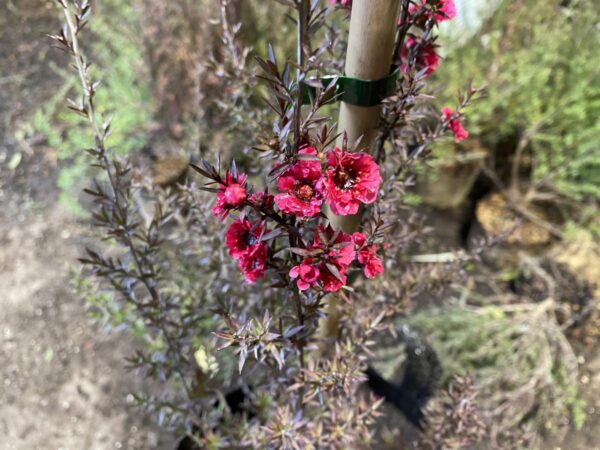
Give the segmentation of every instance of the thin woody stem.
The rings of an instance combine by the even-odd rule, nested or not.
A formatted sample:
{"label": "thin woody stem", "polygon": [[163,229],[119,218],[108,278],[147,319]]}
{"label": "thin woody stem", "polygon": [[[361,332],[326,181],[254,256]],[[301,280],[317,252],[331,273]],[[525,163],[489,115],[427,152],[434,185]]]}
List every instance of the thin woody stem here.
{"label": "thin woody stem", "polygon": [[[298,90],[296,98],[295,113],[294,117],[295,125],[295,147],[297,151],[301,143],[302,117],[302,91],[300,81],[305,69],[305,62],[304,45],[307,38],[306,32],[308,19],[310,14],[310,2],[307,0],[299,0],[297,5],[298,11],[297,27],[298,33],[297,45],[298,81]],[[294,289],[294,300],[296,308],[297,321],[299,326],[304,326],[305,322],[302,301],[297,290]],[[305,339],[298,339],[297,344],[299,355],[299,360],[301,369],[305,368],[305,354],[304,349],[305,343]],[[295,241],[302,242],[302,239],[297,239],[297,236],[290,236],[290,245],[296,245]],[[304,387],[301,387],[299,394],[301,401],[303,405],[304,393]],[[304,373],[301,371],[301,377],[304,378]]]}
{"label": "thin woody stem", "polygon": [[297,238],[301,238],[302,236],[298,229],[291,224],[282,217],[276,213],[267,211],[260,207],[256,204],[251,201],[247,200],[245,204],[251,207],[264,218],[268,217],[286,229],[290,235],[292,235]]}
{"label": "thin woody stem", "polygon": [[400,51],[402,48],[406,35],[411,24],[407,22],[408,11],[410,0],[402,0],[402,7],[400,20],[400,24],[398,36],[395,43],[393,55],[394,58],[398,56]]}
{"label": "thin woody stem", "polygon": [[[84,91],[85,111],[89,122],[92,127],[95,138],[96,145],[102,165],[109,179],[109,183],[113,192],[114,204],[120,216],[126,218],[128,209],[122,205],[119,199],[119,187],[113,175],[109,160],[106,153],[105,140],[105,133],[101,131],[98,123],[93,100],[94,90],[87,76],[86,62],[80,48],[78,37],[79,28],[75,21],[73,16],[66,3],[61,1],[71,40],[71,48],[82,87]],[[130,230],[124,234],[124,241],[133,258],[138,273],[137,278],[142,282],[155,304],[160,305],[161,301],[161,295],[155,284],[150,282],[149,278],[144,270],[144,264],[133,241]],[[156,322],[164,336],[171,351],[176,354],[180,353],[174,347],[170,335],[164,327],[160,320]],[[179,376],[186,392],[191,396],[192,392],[184,374],[180,368],[176,366],[175,371]],[[128,200],[124,198],[124,203]]]}
{"label": "thin woody stem", "polygon": [[297,27],[297,62],[298,68],[297,72],[298,84],[297,92],[294,109],[294,142],[296,151],[300,147],[302,136],[301,137],[302,123],[302,98],[301,79],[304,73],[305,59],[304,46],[306,39],[307,24],[310,13],[310,4],[308,0],[298,0],[297,7],[298,12]]}
{"label": "thin woody stem", "polygon": [[[392,62],[396,33],[396,21],[399,13],[398,9],[400,4],[398,0],[354,0],[352,8],[345,68],[346,75],[362,79],[379,79],[387,75]],[[338,140],[338,146],[342,146],[345,139],[352,143],[362,136],[362,145],[371,151],[375,140],[377,127],[382,106],[360,107],[342,102],[340,108],[338,130],[341,134]],[[322,339],[321,354],[328,354],[330,341],[337,340],[339,334],[340,308],[341,301],[339,293],[330,297],[327,309],[327,316],[320,326]],[[352,216],[336,216],[329,210],[327,215],[333,227],[342,229],[349,234],[356,231],[360,225],[363,209],[361,208],[357,214]]]}

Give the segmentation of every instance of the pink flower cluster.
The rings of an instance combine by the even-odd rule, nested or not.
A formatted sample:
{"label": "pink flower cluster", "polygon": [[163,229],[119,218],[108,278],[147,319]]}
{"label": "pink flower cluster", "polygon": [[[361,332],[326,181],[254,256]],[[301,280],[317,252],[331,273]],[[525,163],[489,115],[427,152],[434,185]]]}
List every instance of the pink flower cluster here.
{"label": "pink flower cluster", "polygon": [[251,283],[265,276],[266,264],[269,251],[268,246],[261,240],[266,229],[260,221],[252,222],[246,218],[241,218],[234,221],[228,229],[225,235],[225,241],[231,257],[238,261],[240,269],[244,275],[247,282]]}
{"label": "pink flower cluster", "polygon": [[[363,152],[348,152],[337,147],[319,155],[314,147],[305,146],[299,151],[296,161],[283,169],[276,182],[278,192],[275,196],[259,192],[250,194],[246,175],[233,170],[222,177],[215,171],[210,174],[201,170],[213,179],[218,186],[209,190],[216,193],[217,201],[212,211],[215,216],[223,220],[231,213],[237,211],[239,215],[228,228],[225,234],[225,242],[230,256],[235,259],[247,282],[251,283],[265,276],[268,266],[282,271],[280,259],[273,260],[269,241],[276,240],[281,233],[289,233],[297,233],[292,238],[299,247],[291,250],[302,257],[301,262],[285,272],[303,290],[314,288],[323,292],[335,292],[347,283],[347,270],[353,263],[362,268],[366,277],[371,278],[384,271],[374,243],[367,243],[367,237],[361,233],[350,235],[323,224],[321,210],[325,203],[335,215],[352,215],[358,213],[360,205],[373,203],[376,199],[382,180],[378,166],[370,155]],[[266,225],[268,220],[274,220],[277,230],[271,232]],[[311,238],[305,242],[304,233]]]}
{"label": "pink flower cluster", "polygon": [[[234,221],[227,230],[225,236],[225,241],[229,251],[229,255],[237,261],[246,281],[251,283],[264,276],[269,252],[268,246],[260,240],[266,230],[265,226],[259,221],[252,222],[244,217]],[[246,188],[247,174],[228,172],[224,179],[220,181],[217,191],[217,199],[212,211],[215,216],[223,220],[233,211],[241,209],[246,202],[262,202],[267,201],[262,194],[252,194],[249,198]]]}
{"label": "pink flower cluster", "polygon": [[381,260],[376,253],[376,246],[372,244],[366,244],[366,236],[359,232],[349,235],[340,230],[335,232],[330,226],[326,227],[320,224],[312,242],[307,249],[308,256],[303,259],[299,265],[292,267],[289,274],[292,279],[296,279],[297,286],[301,290],[306,290],[312,287],[319,287],[325,292],[335,292],[342,288],[347,282],[347,272],[350,265],[355,262],[362,266],[366,278],[373,278],[384,271]]}
{"label": "pink flower cluster", "polygon": [[463,127],[460,117],[460,115],[455,113],[450,107],[446,107],[442,109],[442,113],[444,120],[448,122],[448,127],[452,132],[454,136],[455,143],[458,143],[466,139],[469,135],[468,131]]}
{"label": "pink flower cluster", "polygon": [[299,152],[301,156],[310,157],[314,159],[301,159],[283,172],[279,178],[277,185],[281,193],[275,196],[275,202],[281,211],[287,214],[292,214],[300,218],[314,217],[320,214],[322,204],[326,203],[335,215],[353,215],[357,213],[360,205],[374,203],[382,180],[379,172],[379,168],[370,155],[362,152],[349,153],[335,147],[325,155],[326,166],[323,170],[315,149],[311,147],[306,147]]}
{"label": "pink flower cluster", "polygon": [[[436,51],[435,39],[429,31],[431,26],[446,21],[451,20],[456,17],[456,8],[453,0],[416,0],[410,3],[408,10],[408,16],[405,22],[398,20],[398,26],[406,26],[411,32],[407,33],[398,57],[401,70],[406,73],[414,69],[425,76],[431,75],[438,67],[440,63],[440,58]],[[448,108],[442,108],[442,115],[445,128],[453,132],[455,144],[467,138],[469,134],[462,124],[461,115]],[[416,30],[413,33],[413,24]]]}
{"label": "pink flower cluster", "polygon": [[[253,191],[247,184],[248,176],[238,172],[235,166],[224,177],[208,163],[194,168],[218,185],[207,189],[216,193],[216,203],[212,210],[214,215],[222,220],[233,212],[239,213],[225,233],[225,243],[232,258],[236,260],[246,280],[251,283],[265,276],[267,269],[277,271],[280,277],[292,282],[302,291],[313,289],[319,292],[335,292],[347,284],[347,275],[350,267],[361,268],[366,278],[373,278],[384,271],[382,260],[377,254],[377,247],[371,238],[359,232],[351,235],[331,227],[324,218],[323,209],[325,204],[333,214],[340,216],[357,215],[362,206],[375,202],[382,182],[379,167],[369,154],[362,152],[351,152],[336,147],[327,151],[306,144],[292,157],[288,154],[284,162],[277,169],[276,192],[272,195]],[[454,0],[413,0],[410,4],[405,22],[397,24],[403,28],[404,44],[396,60],[404,72],[416,70],[425,76],[432,74],[441,63],[430,27],[456,17]],[[443,128],[452,131],[456,143],[468,138],[468,133],[462,125],[460,112],[445,107],[442,111]],[[350,7],[352,0],[328,0],[331,5]],[[280,257],[282,248],[289,248],[290,258]]]}
{"label": "pink flower cluster", "polygon": [[425,75],[429,75],[435,71],[438,67],[440,58],[436,52],[436,48],[434,44],[430,42],[422,42],[422,38],[410,34],[406,36],[404,47],[401,52],[401,68],[405,73],[408,69],[408,65],[407,63],[411,49],[418,48],[418,52],[415,61],[417,70],[421,70],[426,69]]}
{"label": "pink flower cluster", "polygon": [[[436,51],[436,46],[431,39],[426,41],[422,37],[412,34],[408,34],[405,39],[403,47],[400,52],[400,67],[404,72],[408,72],[408,63],[411,52],[416,52],[415,59],[415,66],[418,71],[425,70],[425,75],[427,76],[434,72],[438,67],[440,58]],[[408,11],[410,23],[424,29],[427,22],[431,20],[438,24],[445,21],[453,19],[456,15],[456,8],[453,0],[421,0],[410,4]],[[398,27],[403,24],[398,20]]]}
{"label": "pink flower cluster", "polygon": [[377,247],[373,244],[368,244],[366,236],[363,233],[355,232],[352,237],[354,243],[356,247],[358,263],[363,267],[364,274],[367,278],[372,279],[379,274],[384,272],[384,270],[381,259],[376,255]]}
{"label": "pink flower cluster", "polygon": [[456,8],[453,0],[422,0],[411,4],[409,7],[409,14],[415,14],[420,11],[424,11],[424,14],[427,19],[433,18],[438,23],[454,19],[456,15]]}
{"label": "pink flower cluster", "polygon": [[340,5],[344,7],[351,7],[352,5],[352,0],[329,0],[329,4],[334,6],[336,5]]}

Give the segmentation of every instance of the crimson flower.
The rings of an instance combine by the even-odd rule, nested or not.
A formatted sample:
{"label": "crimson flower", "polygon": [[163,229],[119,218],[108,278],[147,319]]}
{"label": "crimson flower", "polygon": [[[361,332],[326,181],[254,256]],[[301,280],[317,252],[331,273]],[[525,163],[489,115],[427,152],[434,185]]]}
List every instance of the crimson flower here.
{"label": "crimson flower", "polygon": [[314,238],[312,246],[314,248],[326,250],[325,257],[327,261],[336,265],[340,271],[345,272],[350,264],[355,260],[355,252],[352,244],[352,237],[341,230],[335,230],[330,226],[326,227],[320,224]]}
{"label": "crimson flower", "polygon": [[251,283],[265,276],[267,257],[268,259],[268,248],[266,244],[262,243],[252,247],[251,251],[239,259],[239,266],[245,278],[246,282]]}
{"label": "crimson flower", "polygon": [[379,167],[370,155],[363,152],[356,152],[352,153],[344,151],[336,147],[326,155],[328,168],[325,183],[327,203],[335,215],[350,215],[357,214],[360,203],[369,204],[375,201],[382,179],[379,172]]}
{"label": "crimson flower", "polygon": [[[277,187],[282,193],[275,195],[275,202],[282,212],[295,215],[299,217],[312,217],[317,216],[320,212],[323,201],[323,181],[320,161],[316,160],[300,160],[283,172],[277,181]],[[311,147],[306,147],[298,153],[304,155],[316,155],[315,149]]]}
{"label": "crimson flower", "polygon": [[442,109],[443,118],[449,121],[448,125],[454,136],[454,142],[458,143],[461,141],[466,139],[469,135],[468,131],[464,128],[460,119],[460,115],[455,114],[451,108],[446,107]]}
{"label": "crimson flower", "polygon": [[352,236],[353,241],[357,247],[357,260],[363,267],[363,273],[367,278],[372,279],[379,274],[383,273],[384,271],[383,265],[380,257],[376,254],[377,250],[374,244],[365,245],[366,243],[366,238],[364,234],[356,231]]}
{"label": "crimson flower", "polygon": [[323,288],[323,291],[328,292],[336,292],[342,288],[347,282],[347,279],[345,273],[341,273],[340,276],[334,275],[330,270],[326,270],[321,273],[320,278],[321,283]]}
{"label": "crimson flower", "polygon": [[418,52],[415,59],[416,67],[419,71],[426,68],[426,75],[429,75],[435,71],[439,64],[439,57],[435,49],[435,45],[432,43],[423,43],[421,39],[411,35],[407,35],[401,54],[401,68],[405,73],[407,70],[408,62],[410,51],[410,49],[418,45]]}
{"label": "crimson flower", "polygon": [[305,290],[312,286],[316,285],[318,281],[320,275],[320,271],[318,267],[314,264],[315,260],[311,258],[305,258],[301,264],[292,268],[289,273],[291,278],[294,279],[298,278],[297,285],[300,290]]}
{"label": "crimson flower", "polygon": [[228,173],[226,178],[220,185],[216,203],[212,210],[213,214],[214,215],[222,220],[228,215],[230,211],[241,205],[247,199],[247,192],[245,186],[244,187],[248,175],[241,173],[234,177],[231,173]]}
{"label": "crimson flower", "polygon": [[266,263],[268,255],[268,246],[259,240],[266,229],[261,222],[252,222],[246,218],[242,218],[232,222],[225,235],[225,242],[231,257],[238,261],[239,266],[244,275],[247,282],[251,283],[264,276],[266,268]]}
{"label": "crimson flower", "polygon": [[438,23],[448,20],[453,20],[456,16],[456,8],[453,0],[438,0],[439,5],[435,14],[435,18]]}
{"label": "crimson flower", "polygon": [[300,265],[293,267],[289,273],[292,278],[298,278],[297,284],[299,289],[303,290],[320,285],[325,292],[336,292],[345,285],[347,281],[346,274],[348,267],[354,260],[356,256],[351,236],[341,231],[334,231],[330,226],[326,227],[319,225],[312,244],[308,246],[308,251],[313,251],[315,255],[304,258]]}
{"label": "crimson flower", "polygon": [[246,218],[233,221],[225,234],[225,243],[229,251],[229,255],[234,259],[239,260],[252,251],[256,245],[260,243],[260,238],[263,233],[263,225],[259,222],[252,223]]}
{"label": "crimson flower", "polygon": [[409,8],[409,13],[414,14],[422,8],[423,8],[425,4],[433,5],[433,11],[429,9],[425,10],[425,17],[430,18],[433,16],[436,22],[440,23],[445,21],[454,19],[456,15],[456,8],[453,0],[421,0],[421,3],[413,3]]}

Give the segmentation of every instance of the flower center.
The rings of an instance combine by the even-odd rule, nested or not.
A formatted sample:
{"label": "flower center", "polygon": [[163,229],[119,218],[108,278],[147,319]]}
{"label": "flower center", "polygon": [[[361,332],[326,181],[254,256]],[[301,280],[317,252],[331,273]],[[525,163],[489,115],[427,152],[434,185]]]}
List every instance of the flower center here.
{"label": "flower center", "polygon": [[356,180],[356,176],[353,171],[347,170],[337,170],[334,175],[334,181],[337,187],[344,190],[351,189],[355,184]]}
{"label": "flower center", "polygon": [[247,246],[251,246],[255,244],[257,242],[257,238],[255,236],[248,232],[246,232],[244,236],[244,240]]}
{"label": "flower center", "polygon": [[303,184],[296,188],[296,193],[297,197],[303,200],[310,200],[314,195],[314,190],[311,185],[305,184]]}

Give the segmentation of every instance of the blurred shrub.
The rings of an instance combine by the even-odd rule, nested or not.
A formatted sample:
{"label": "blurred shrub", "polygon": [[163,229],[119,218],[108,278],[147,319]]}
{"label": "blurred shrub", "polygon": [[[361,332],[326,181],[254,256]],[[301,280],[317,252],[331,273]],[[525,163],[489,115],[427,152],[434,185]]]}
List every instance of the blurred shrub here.
{"label": "blurred shrub", "polygon": [[[112,151],[121,156],[140,151],[151,144],[156,133],[166,131],[170,138],[182,141],[182,147],[195,148],[201,143],[203,148],[219,149],[225,156],[234,155],[243,168],[247,156],[250,137],[262,118],[255,116],[264,94],[257,86],[254,67],[246,66],[254,54],[266,54],[266,42],[278,43],[282,58],[293,57],[295,50],[295,25],[293,21],[285,21],[276,29],[272,27],[270,16],[286,10],[275,2],[251,4],[242,0],[231,0],[228,19],[235,27],[243,15],[248,25],[242,30],[231,28],[231,43],[221,42],[221,25],[206,18],[218,19],[218,4],[209,0],[179,0],[171,2],[160,0],[101,0],[94,5],[94,20],[90,22],[90,51],[98,68],[102,66],[102,89],[98,90],[97,102],[102,112],[110,119],[112,110],[102,110],[102,105],[110,105],[119,112],[112,124],[112,134],[107,144],[119,143]],[[72,114],[63,104],[65,96],[79,102],[76,92],[77,78],[71,71],[59,68],[64,80],[63,88],[43,104],[18,134],[22,137],[37,135],[45,139],[49,147],[57,149],[61,165],[58,181],[61,192],[61,201],[74,212],[82,212],[78,202],[78,196],[89,172],[86,155],[76,149],[88,148],[90,135],[85,119]]]}
{"label": "blurred shrub", "polygon": [[508,153],[510,158],[519,144],[525,146],[521,173],[529,172],[536,189],[551,188],[575,199],[590,197],[600,198],[600,161],[599,154],[600,130],[600,68],[597,57],[600,44],[600,8],[595,0],[575,0],[571,1],[551,0],[503,0],[494,11],[489,4],[481,5],[484,17],[479,33],[465,40],[454,39],[444,63],[439,69],[438,87],[447,100],[461,87],[465,76],[473,77],[475,85],[488,85],[488,95],[469,113],[469,128],[487,148],[499,155]]}
{"label": "blurred shrub", "polygon": [[[91,50],[99,67],[103,67],[102,86],[98,93],[98,104],[101,112],[110,119],[112,112],[102,108],[102,105],[114,105],[119,111],[118,117],[111,126],[112,134],[107,143],[119,143],[112,149],[116,154],[124,155],[143,148],[149,136],[148,125],[152,120],[155,108],[152,97],[149,73],[144,61],[143,48],[141,44],[139,18],[132,4],[123,0],[105,0],[98,4],[98,13],[89,26],[93,35]],[[78,193],[86,182],[86,176],[89,172],[89,157],[79,149],[89,147],[91,134],[85,118],[72,114],[64,105],[65,96],[79,103],[76,87],[77,77],[69,70],[62,72],[65,80],[64,87],[35,113],[30,122],[23,127],[22,134],[36,134],[44,137],[50,147],[57,149],[61,165],[58,181],[61,191],[61,199],[72,211],[81,211],[77,201]]]}
{"label": "blurred shrub", "polygon": [[481,389],[480,401],[482,412],[492,426],[492,439],[502,440],[507,438],[506,433],[521,429],[528,431],[529,437],[540,431],[565,431],[570,419],[579,429],[585,420],[585,403],[577,397],[577,361],[554,316],[552,299],[542,303],[474,308],[459,306],[423,312],[414,316],[410,321],[432,340],[433,346],[441,358],[444,371],[443,382],[447,383],[456,375],[474,374]]}
{"label": "blurred shrub", "polygon": [[158,115],[163,125],[168,125],[172,136],[180,139],[185,124],[194,122],[200,112],[200,96],[203,87],[200,82],[207,51],[212,45],[213,37],[206,16],[213,15],[216,3],[209,0],[178,0],[174,1],[154,0],[134,0],[134,4],[140,21],[144,41],[139,43],[143,48],[152,80],[152,89]]}

